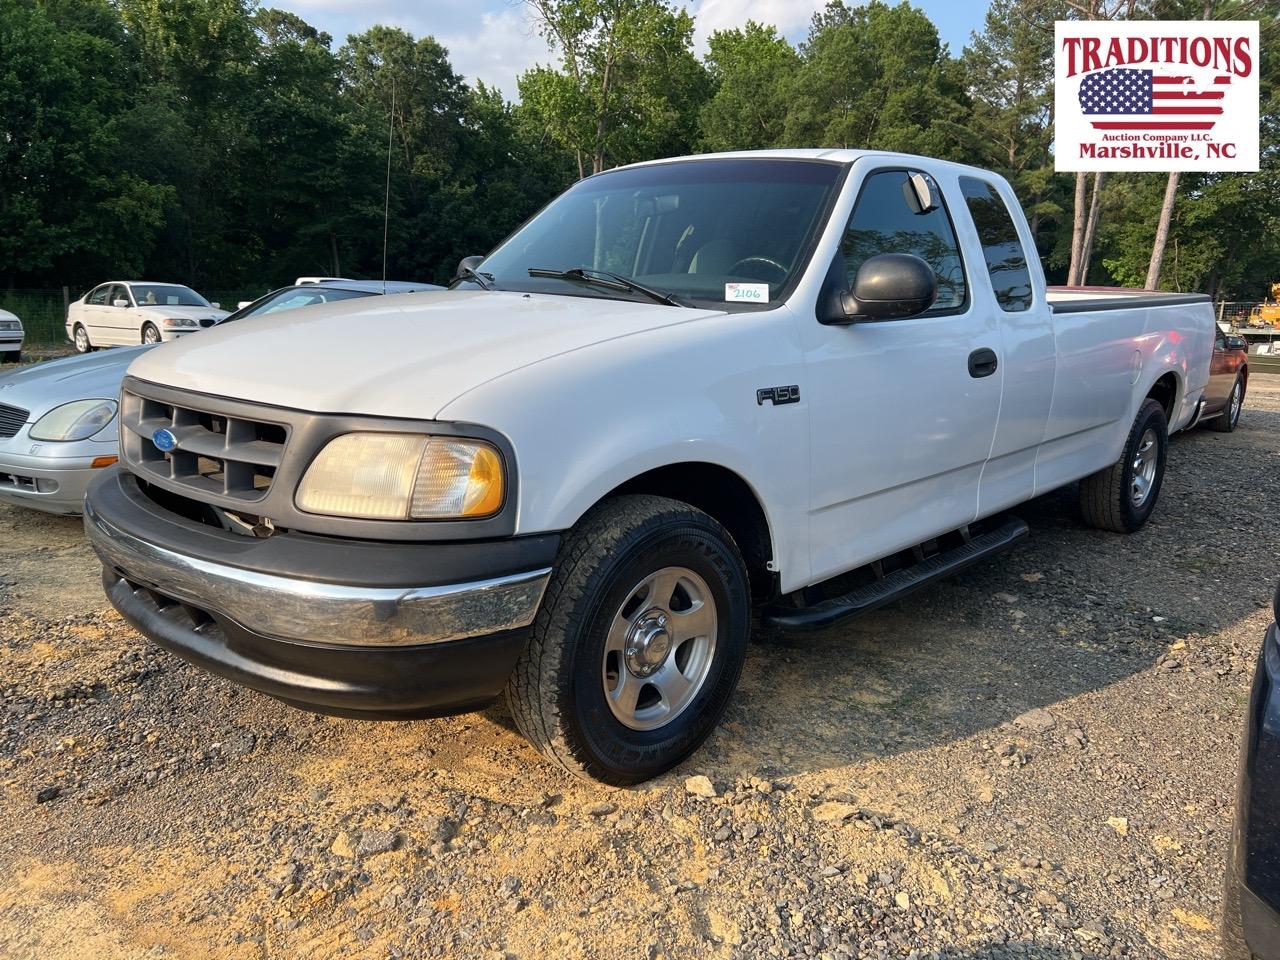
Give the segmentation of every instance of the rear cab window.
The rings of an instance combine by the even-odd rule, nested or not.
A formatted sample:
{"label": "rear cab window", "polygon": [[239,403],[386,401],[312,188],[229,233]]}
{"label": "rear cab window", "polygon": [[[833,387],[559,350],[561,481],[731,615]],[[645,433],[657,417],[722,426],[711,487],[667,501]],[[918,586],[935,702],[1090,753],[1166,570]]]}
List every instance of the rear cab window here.
{"label": "rear cab window", "polygon": [[1003,312],[1021,312],[1031,308],[1033,300],[1033,288],[1025,252],[1009,209],[993,185],[987,181],[972,177],[959,177],[959,185],[978,234],[995,297]]}
{"label": "rear cab window", "polygon": [[847,285],[852,288],[859,268],[870,257],[890,253],[907,253],[923,259],[934,271],[938,285],[938,295],[934,306],[922,316],[961,312],[969,300],[963,260],[941,188],[926,175],[936,205],[922,210],[915,201],[910,179],[916,171],[894,169],[873,171],[864,180],[839,249],[844,261]]}

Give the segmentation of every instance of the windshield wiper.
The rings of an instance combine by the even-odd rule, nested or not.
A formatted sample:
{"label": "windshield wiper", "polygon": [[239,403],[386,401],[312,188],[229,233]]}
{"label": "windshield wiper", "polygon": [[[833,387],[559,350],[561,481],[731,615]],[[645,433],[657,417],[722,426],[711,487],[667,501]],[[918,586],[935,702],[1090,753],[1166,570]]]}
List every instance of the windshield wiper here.
{"label": "windshield wiper", "polygon": [[685,307],[689,305],[675,295],[640,283],[632,279],[619,274],[593,268],[577,267],[566,269],[555,269],[530,267],[527,274],[532,277],[545,277],[608,287],[642,294],[657,302],[678,307]]}
{"label": "windshield wiper", "polygon": [[495,289],[492,279],[487,275],[481,273],[469,266],[460,266],[458,272],[463,279],[469,279],[476,283],[483,289],[487,291],[491,291]]}

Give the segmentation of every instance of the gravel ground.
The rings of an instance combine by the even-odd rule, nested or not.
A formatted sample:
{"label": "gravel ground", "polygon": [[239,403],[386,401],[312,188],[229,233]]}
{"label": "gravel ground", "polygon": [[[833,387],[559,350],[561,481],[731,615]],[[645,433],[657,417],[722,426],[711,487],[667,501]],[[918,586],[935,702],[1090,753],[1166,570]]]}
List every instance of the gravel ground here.
{"label": "gravel ground", "polygon": [[313,717],[206,675],[145,643],[108,609],[77,523],[0,507],[0,847],[0,955],[7,957],[621,957],[1212,957],[1238,738],[1253,659],[1267,622],[1280,528],[1280,377],[1256,375],[1237,433],[1194,432],[1174,440],[1159,510],[1144,532],[1127,538],[1084,529],[1075,518],[1071,490],[1025,506],[1033,536],[1013,552],[851,625],[803,636],[757,630],[741,689],[720,731],[685,767],[641,789],[616,792],[571,781],[537,759],[501,710],[437,721],[381,724]]}

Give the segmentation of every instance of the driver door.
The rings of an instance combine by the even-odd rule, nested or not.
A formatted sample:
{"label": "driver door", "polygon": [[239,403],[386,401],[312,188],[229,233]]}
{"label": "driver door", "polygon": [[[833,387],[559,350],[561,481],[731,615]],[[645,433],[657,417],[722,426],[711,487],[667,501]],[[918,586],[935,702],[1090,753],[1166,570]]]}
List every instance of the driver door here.
{"label": "driver door", "polygon": [[[911,201],[909,177],[917,171],[881,168],[865,175],[838,254],[850,287],[862,262],[879,253],[908,253],[921,257],[935,269],[939,297],[929,312],[907,319],[829,325],[807,322],[805,389],[810,397],[812,441],[810,525],[812,576],[816,580],[843,572],[954,529],[977,518],[979,480],[990,453],[998,419],[1002,385],[998,319],[992,310],[976,308],[970,293],[964,258],[942,191],[929,179],[934,197],[928,210]],[[970,356],[987,357],[992,351],[998,360],[992,371],[981,363],[971,372]]]}

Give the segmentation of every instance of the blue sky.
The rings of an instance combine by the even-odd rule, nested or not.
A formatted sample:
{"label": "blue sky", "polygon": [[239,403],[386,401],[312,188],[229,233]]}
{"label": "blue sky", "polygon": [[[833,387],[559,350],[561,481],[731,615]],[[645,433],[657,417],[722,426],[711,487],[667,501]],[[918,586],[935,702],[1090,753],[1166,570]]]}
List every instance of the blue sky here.
{"label": "blue sky", "polygon": [[[291,10],[334,37],[336,47],[349,33],[358,32],[378,23],[400,26],[416,35],[433,35],[448,48],[454,68],[469,80],[480,79],[501,89],[510,99],[516,96],[516,77],[533,64],[551,60],[544,40],[533,31],[522,0],[290,0],[264,0],[264,4]],[[811,15],[826,0],[679,0],[695,14],[699,52],[705,51],[705,37],[716,29],[738,26],[748,19],[774,24],[794,42],[804,38]],[[973,30],[979,28],[988,5],[987,0],[915,0],[938,26],[943,40],[958,54]]]}

